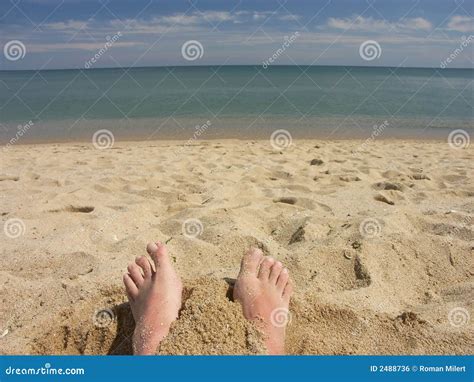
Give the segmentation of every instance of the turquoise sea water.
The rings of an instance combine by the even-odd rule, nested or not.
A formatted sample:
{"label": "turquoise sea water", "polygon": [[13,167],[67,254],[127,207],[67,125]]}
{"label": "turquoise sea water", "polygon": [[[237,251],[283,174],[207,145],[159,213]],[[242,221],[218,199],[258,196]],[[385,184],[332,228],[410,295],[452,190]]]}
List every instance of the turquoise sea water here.
{"label": "turquoise sea water", "polygon": [[275,128],[284,128],[306,136],[363,136],[375,125],[388,121],[388,134],[403,134],[423,136],[437,135],[436,129],[473,128],[474,69],[437,69],[350,67],[317,67],[275,66],[265,69],[260,66],[182,67],[32,71],[0,71],[0,139],[8,140],[18,127],[31,120],[34,124],[27,134],[27,139],[70,139],[86,137],[97,128],[115,129],[117,134],[135,138],[185,136],[198,125],[211,121],[213,129],[209,129],[209,136],[228,136],[251,137]]}

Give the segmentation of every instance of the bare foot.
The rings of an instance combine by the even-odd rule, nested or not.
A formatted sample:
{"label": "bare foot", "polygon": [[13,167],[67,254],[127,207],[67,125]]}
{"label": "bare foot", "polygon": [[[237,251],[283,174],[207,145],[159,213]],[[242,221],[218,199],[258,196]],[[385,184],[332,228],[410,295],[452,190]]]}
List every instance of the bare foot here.
{"label": "bare foot", "polygon": [[292,292],[292,285],[289,279],[289,274],[287,269],[283,268],[282,264],[269,257],[263,258],[262,252],[258,249],[251,248],[244,256],[242,260],[241,269],[234,288],[234,300],[238,300],[242,305],[244,316],[248,319],[254,321],[258,328],[263,332],[266,347],[269,354],[284,354],[285,329],[289,319],[289,303]]}
{"label": "bare foot", "polygon": [[134,263],[129,264],[128,271],[123,278],[136,326],[133,336],[133,348],[134,354],[144,355],[155,354],[157,348],[162,339],[168,334],[171,323],[178,317],[178,312],[181,307],[182,291],[182,284],[172,265],[167,253],[167,249],[161,242],[147,244],[147,250],[154,263],[154,270],[147,257],[143,256],[137,258]]}

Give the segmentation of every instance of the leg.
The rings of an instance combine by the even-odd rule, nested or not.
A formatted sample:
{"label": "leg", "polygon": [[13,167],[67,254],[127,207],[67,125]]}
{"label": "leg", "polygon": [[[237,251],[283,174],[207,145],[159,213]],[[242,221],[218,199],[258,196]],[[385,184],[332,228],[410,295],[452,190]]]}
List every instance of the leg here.
{"label": "leg", "polygon": [[154,270],[146,256],[138,257],[135,262],[129,265],[123,279],[136,325],[133,337],[133,346],[134,354],[154,354],[161,340],[168,334],[171,323],[178,317],[178,312],[181,307],[182,289],[181,281],[173,268],[165,246],[159,242],[148,244],[147,249],[154,263]]}
{"label": "leg", "polygon": [[290,315],[288,310],[292,287],[288,271],[280,262],[276,262],[273,258],[263,258],[262,252],[257,249],[250,249],[243,258],[239,275],[234,288],[234,299],[238,301],[242,304],[243,312],[244,316],[255,323],[263,333],[265,337],[265,344],[269,354],[284,354],[285,328]]}

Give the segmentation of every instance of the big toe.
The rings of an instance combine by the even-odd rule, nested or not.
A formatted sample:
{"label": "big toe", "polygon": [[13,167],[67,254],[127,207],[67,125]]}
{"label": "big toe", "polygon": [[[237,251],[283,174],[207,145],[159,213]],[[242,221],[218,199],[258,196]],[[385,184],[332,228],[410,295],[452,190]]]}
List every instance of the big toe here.
{"label": "big toe", "polygon": [[154,263],[156,271],[157,270],[161,267],[168,265],[169,265],[169,260],[168,253],[167,249],[165,245],[158,241],[155,243],[149,243],[147,246],[147,250]]}
{"label": "big toe", "polygon": [[262,251],[256,248],[252,248],[242,257],[241,267],[239,276],[246,275],[252,275],[257,276],[257,270],[263,256]]}

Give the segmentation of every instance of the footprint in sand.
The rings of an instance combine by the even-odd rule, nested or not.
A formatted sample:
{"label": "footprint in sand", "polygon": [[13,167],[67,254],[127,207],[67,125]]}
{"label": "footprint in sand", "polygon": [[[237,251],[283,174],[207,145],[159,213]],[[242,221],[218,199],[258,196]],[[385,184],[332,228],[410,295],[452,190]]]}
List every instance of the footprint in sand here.
{"label": "footprint in sand", "polygon": [[415,180],[431,180],[428,176],[422,173],[414,173],[416,174],[412,174],[410,177]]}
{"label": "footprint in sand", "polygon": [[298,199],[295,197],[278,197],[280,198],[276,198],[272,201],[275,203],[282,203],[287,204],[294,205],[297,203]]}
{"label": "footprint in sand", "polygon": [[1,175],[0,176],[0,181],[13,181],[15,182],[19,180],[20,178],[17,176]]}
{"label": "footprint in sand", "polygon": [[312,166],[316,165],[318,166],[323,164],[324,162],[323,160],[319,159],[315,158],[317,159],[313,159],[310,161],[310,165]]}
{"label": "footprint in sand", "polygon": [[354,272],[356,277],[357,285],[358,288],[368,287],[371,283],[371,277],[369,272],[362,259],[359,255],[356,255],[354,263]]}
{"label": "footprint in sand", "polygon": [[378,194],[374,196],[374,198],[377,202],[378,201],[391,205],[393,205],[395,204],[394,201],[385,195],[383,194]]}
{"label": "footprint in sand", "polygon": [[352,182],[361,181],[361,178],[357,177],[359,176],[351,175],[344,175],[339,177],[340,180],[346,182]]}
{"label": "footprint in sand", "polygon": [[283,197],[278,197],[273,199],[274,204],[275,203],[279,203],[293,205],[297,205],[303,207],[307,209],[313,209],[315,204],[311,199],[307,198],[298,198],[290,196],[285,196]]}
{"label": "footprint in sand", "polygon": [[404,189],[404,187],[401,183],[383,181],[382,182],[378,182],[372,185],[373,188],[377,190],[388,190],[403,191]]}
{"label": "footprint in sand", "polygon": [[94,211],[95,207],[89,206],[75,206],[71,205],[61,209],[50,210],[49,212],[54,213],[64,212],[79,213],[90,213]]}

